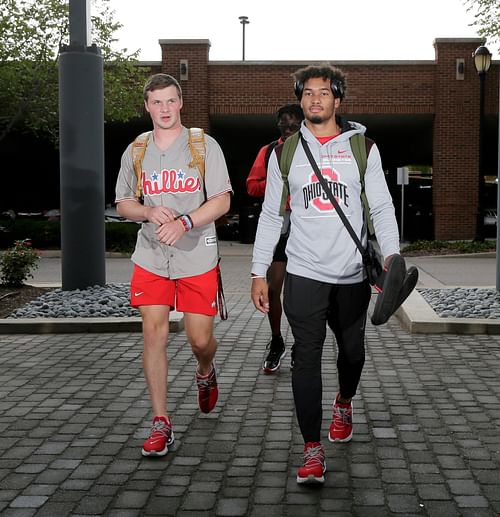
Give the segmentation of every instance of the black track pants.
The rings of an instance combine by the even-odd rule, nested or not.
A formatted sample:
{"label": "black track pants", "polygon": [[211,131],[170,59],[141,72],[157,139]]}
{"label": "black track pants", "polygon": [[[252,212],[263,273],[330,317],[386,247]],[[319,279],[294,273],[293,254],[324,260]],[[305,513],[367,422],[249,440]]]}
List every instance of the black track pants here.
{"label": "black track pants", "polygon": [[335,335],[338,349],[337,366],[340,393],[345,399],[354,396],[359,382],[365,359],[364,337],[367,311],[371,290],[367,281],[355,284],[330,284],[290,274],[286,274],[284,288],[284,309],[294,337],[294,367],[292,373],[292,385],[298,422],[305,442],[320,441],[322,418],[322,391],[321,362],[323,346],[326,335],[326,323]]}

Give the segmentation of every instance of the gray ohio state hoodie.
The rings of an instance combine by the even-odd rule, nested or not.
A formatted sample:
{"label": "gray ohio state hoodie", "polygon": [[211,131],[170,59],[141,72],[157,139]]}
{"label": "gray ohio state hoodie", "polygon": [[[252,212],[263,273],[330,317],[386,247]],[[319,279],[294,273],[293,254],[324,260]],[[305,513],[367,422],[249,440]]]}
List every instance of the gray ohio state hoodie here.
{"label": "gray ohio state hoodie", "polygon": [[[324,192],[299,141],[288,175],[291,214],[290,221],[290,233],[286,249],[288,260],[286,270],[290,273],[319,281],[336,284],[347,284],[361,282],[365,276],[361,255],[339,216]],[[319,167],[329,184],[335,197],[362,243],[366,244],[366,231],[364,220],[359,171],[349,140],[352,135],[365,132],[366,128],[360,124],[341,120],[342,132],[323,146],[302,122],[300,131],[306,140]],[[384,258],[399,251],[399,236],[393,203],[386,182],[378,149],[374,143],[369,152],[364,180],[366,193],[377,240]],[[272,261],[273,251],[279,239],[283,218],[279,215],[283,182],[275,151],[273,151],[269,162],[265,197],[258,224],[253,252],[252,274],[264,277]]]}

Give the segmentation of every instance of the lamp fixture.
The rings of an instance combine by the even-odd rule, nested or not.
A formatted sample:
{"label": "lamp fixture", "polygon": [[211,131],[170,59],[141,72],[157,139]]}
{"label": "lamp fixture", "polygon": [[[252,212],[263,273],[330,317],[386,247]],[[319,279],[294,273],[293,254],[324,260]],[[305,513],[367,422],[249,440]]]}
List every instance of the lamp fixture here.
{"label": "lamp fixture", "polygon": [[492,54],[489,51],[484,45],[482,45],[476,49],[472,55],[474,59],[474,64],[478,74],[482,74],[487,73],[491,65]]}

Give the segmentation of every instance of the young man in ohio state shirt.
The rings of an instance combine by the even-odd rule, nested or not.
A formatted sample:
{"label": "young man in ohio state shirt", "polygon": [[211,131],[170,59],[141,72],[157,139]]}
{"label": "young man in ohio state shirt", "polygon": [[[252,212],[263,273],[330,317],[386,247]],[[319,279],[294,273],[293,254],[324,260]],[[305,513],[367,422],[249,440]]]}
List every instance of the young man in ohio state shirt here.
{"label": "young man in ohio state shirt", "polygon": [[189,130],[182,126],[180,113],[183,105],[182,91],[176,79],[166,74],[157,74],[150,77],[144,86],[144,105],[151,118],[153,126],[142,163],[141,187],[143,200],[137,198],[137,180],[134,167],[131,143],[123,153],[116,188],[117,212],[125,218],[142,223],[133,255],[134,269],[131,281],[131,304],[139,308],[143,322],[144,349],[143,365],[153,412],[153,424],[150,436],[144,443],[141,453],[146,456],[164,456],[175,439],[167,406],[167,386],[168,364],[166,351],[169,331],[169,314],[172,309],[183,312],[186,334],[198,363],[196,374],[200,410],[206,414],[216,406],[218,391],[214,359],[218,343],[213,334],[214,317],[217,311],[218,261],[217,239],[214,221],[229,211],[232,190],[223,153],[216,141],[205,134],[205,179],[201,178],[198,168],[192,162],[192,157],[188,143]]}
{"label": "young man in ohio state shirt", "polygon": [[[290,201],[290,232],[287,245],[287,265],[284,289],[283,306],[294,337],[295,360],[292,375],[292,385],[297,417],[304,441],[304,461],[297,474],[297,483],[323,483],[326,469],[325,454],[321,444],[322,398],[321,357],[328,324],[334,334],[338,348],[337,363],[339,390],[334,398],[332,419],[328,439],[333,442],[346,442],[352,438],[352,399],[356,393],[365,360],[365,326],[371,289],[365,274],[361,255],[333,206],[326,197],[299,140],[290,168],[288,178]],[[366,232],[361,195],[360,173],[350,145],[350,136],[366,131],[362,125],[346,121],[336,114],[346,91],[345,77],[342,71],[329,65],[307,67],[295,72],[295,92],[306,117],[299,130],[339,204],[359,238],[366,244]],[[265,313],[269,310],[268,288],[264,277],[272,259],[274,248],[279,239],[282,222],[280,212],[284,183],[274,149],[269,162],[265,197],[254,243],[251,297],[256,308]],[[387,265],[394,254],[399,254],[399,235],[392,200],[388,190],[377,147],[373,142],[367,155],[367,166],[364,178],[366,193],[377,239]]]}

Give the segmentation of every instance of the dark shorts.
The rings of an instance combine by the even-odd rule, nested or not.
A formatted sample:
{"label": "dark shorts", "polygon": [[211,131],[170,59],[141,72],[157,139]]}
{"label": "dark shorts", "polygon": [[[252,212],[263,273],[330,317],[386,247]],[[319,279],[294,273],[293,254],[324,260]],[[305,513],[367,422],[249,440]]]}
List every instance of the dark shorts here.
{"label": "dark shorts", "polygon": [[288,238],[288,232],[285,234],[281,235],[274,252],[273,258],[273,262],[287,262],[287,257],[285,251],[286,246]]}

